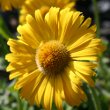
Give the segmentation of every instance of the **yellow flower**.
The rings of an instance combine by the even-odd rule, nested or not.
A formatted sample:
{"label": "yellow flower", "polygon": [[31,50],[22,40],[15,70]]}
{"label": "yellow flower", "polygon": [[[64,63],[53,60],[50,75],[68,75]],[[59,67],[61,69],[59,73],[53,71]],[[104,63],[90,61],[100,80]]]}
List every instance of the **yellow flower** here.
{"label": "yellow flower", "polygon": [[97,38],[95,33],[96,29],[95,25],[91,26],[91,19],[89,18],[85,20],[81,12],[75,11],[71,11],[67,8],[60,10],[59,8],[51,7],[44,17],[39,9],[35,11],[35,17],[31,16],[32,15],[27,15],[26,20],[26,24],[18,27],[18,31],[20,35],[17,40],[9,39],[8,44],[12,53],[10,53],[5,57],[10,63],[7,68],[7,72],[11,72],[9,78],[12,79],[17,77],[18,79],[15,85],[15,89],[20,90],[22,99],[23,97],[31,103],[29,104],[34,104],[35,101],[38,106],[42,104],[46,110],[51,110],[52,104],[53,100],[58,110],[62,110],[62,101],[66,101],[69,104],[73,106],[77,105],[78,106],[81,102],[85,100],[86,98],[85,94],[81,88],[82,80],[93,86],[95,82],[91,79],[95,74],[94,69],[97,65],[93,63],[97,61],[98,55],[101,51],[102,46],[101,45],[101,40]]}
{"label": "yellow flower", "polygon": [[22,4],[23,4],[25,0],[0,0],[0,8],[4,11],[8,11],[13,9],[11,8],[20,8]]}
{"label": "yellow flower", "polygon": [[24,4],[21,9],[20,14],[20,18],[19,19],[20,23],[24,23],[25,21],[26,15],[29,14],[33,15],[34,17],[34,13],[36,9],[40,9],[42,14],[44,14],[48,11],[51,6],[53,6],[63,8],[67,7],[72,8],[76,5],[75,4],[76,0],[26,0]]}

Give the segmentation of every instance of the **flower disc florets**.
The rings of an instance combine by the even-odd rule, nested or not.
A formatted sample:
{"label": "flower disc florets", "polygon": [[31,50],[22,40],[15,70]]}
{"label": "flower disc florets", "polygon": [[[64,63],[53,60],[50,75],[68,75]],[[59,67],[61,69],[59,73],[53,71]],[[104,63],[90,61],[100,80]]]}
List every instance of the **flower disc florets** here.
{"label": "flower disc florets", "polygon": [[36,56],[36,62],[38,67],[43,73],[48,74],[55,74],[55,75],[63,72],[65,67],[69,65],[68,64],[70,60],[70,55],[65,46],[59,42],[57,41],[50,41],[44,44],[40,47],[39,48],[37,51]]}

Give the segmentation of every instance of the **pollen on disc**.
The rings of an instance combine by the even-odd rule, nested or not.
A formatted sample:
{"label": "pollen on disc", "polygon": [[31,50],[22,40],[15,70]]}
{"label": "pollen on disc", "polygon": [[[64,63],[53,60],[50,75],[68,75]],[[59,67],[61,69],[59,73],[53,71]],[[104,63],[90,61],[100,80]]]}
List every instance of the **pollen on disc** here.
{"label": "pollen on disc", "polygon": [[57,41],[50,41],[43,44],[43,45],[39,47],[36,53],[36,63],[40,71],[44,73],[45,74],[56,74],[54,75],[58,74],[61,74],[68,65],[68,64],[70,60],[70,55],[65,46],[59,42]]}

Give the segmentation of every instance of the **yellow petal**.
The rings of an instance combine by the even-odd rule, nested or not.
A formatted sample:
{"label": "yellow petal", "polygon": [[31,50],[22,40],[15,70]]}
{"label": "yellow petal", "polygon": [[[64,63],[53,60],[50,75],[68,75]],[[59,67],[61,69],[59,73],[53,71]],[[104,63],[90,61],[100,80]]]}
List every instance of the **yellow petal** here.
{"label": "yellow petal", "polygon": [[98,55],[100,51],[98,49],[100,48],[95,47],[93,48],[86,48],[80,51],[79,51],[72,53],[71,52],[71,56],[74,60],[75,57],[81,57],[88,56],[86,57],[91,56],[97,56]]}
{"label": "yellow petal", "polygon": [[46,88],[48,81],[49,77],[48,79],[48,75],[47,77],[46,75],[39,86],[38,91],[37,91],[35,99],[38,104],[40,104],[42,100],[44,92]]}
{"label": "yellow petal", "polygon": [[[68,40],[68,45],[71,45],[75,42],[80,38],[85,35],[85,34],[90,33],[95,35],[96,30],[96,26],[94,25],[90,27],[89,26],[91,23],[91,19],[89,18],[86,20],[84,21],[84,16],[82,15],[80,15],[77,19],[77,20],[73,26],[75,27],[73,28],[72,29],[70,33],[69,31],[69,36],[70,36],[72,37],[68,37],[72,40]],[[84,22],[83,24],[83,20]],[[86,23],[86,27],[85,25]]]}
{"label": "yellow petal", "polygon": [[90,77],[95,75],[95,71],[94,73],[93,68],[94,70],[97,65],[91,62],[85,62],[75,61],[73,62],[72,62],[70,67],[71,69],[71,70],[75,71],[75,70],[81,73],[82,74],[89,76],[90,76]]}
{"label": "yellow petal", "polygon": [[93,25],[90,27],[91,31],[92,29],[95,33],[97,29],[97,26],[95,25]]}
{"label": "yellow petal", "polygon": [[[31,92],[30,96],[29,101],[32,102],[30,101],[34,99],[38,107],[39,105],[40,107],[41,102],[39,101],[42,100],[37,98],[42,98],[42,95],[44,94],[40,94],[40,95],[41,96],[37,97],[38,96],[38,92],[40,88],[39,89],[40,85],[41,83],[42,85],[42,81],[45,79],[45,75],[41,73],[40,72],[39,76],[36,77],[33,87],[30,91],[31,91]],[[44,91],[40,92],[42,93]]]}
{"label": "yellow petal", "polygon": [[[72,20],[73,12],[69,12],[67,13],[68,10],[66,9],[62,11],[59,16],[60,16],[60,22],[59,20],[60,25],[59,23],[61,31],[60,32],[61,36],[60,34],[60,39],[59,39],[61,43],[64,43],[65,44],[67,36],[66,36],[68,32],[68,30],[70,27],[72,23]],[[64,20],[64,18],[65,18],[65,19]]]}
{"label": "yellow petal", "polygon": [[75,60],[84,61],[82,60],[89,61],[87,60],[92,61],[93,61],[97,62],[98,60],[98,56],[79,56],[81,57],[77,56],[79,57],[74,57],[71,59]]}
{"label": "yellow petal", "polygon": [[33,91],[32,90],[34,86],[35,82],[35,80],[33,80],[29,83],[25,84],[21,90],[20,91],[20,97],[27,100],[32,106],[35,102],[35,99],[34,101],[35,98],[34,99],[35,96],[37,94],[33,94],[32,96],[34,96],[34,97],[31,97],[31,93],[32,95]]}
{"label": "yellow petal", "polygon": [[81,72],[75,71],[73,72],[80,77],[80,78],[91,86],[94,86],[94,82],[91,77],[80,73]]}
{"label": "yellow petal", "polygon": [[63,85],[65,97],[65,99],[67,102],[68,103],[73,106],[78,105],[80,104],[81,100],[80,100],[78,95],[74,92],[72,88],[72,84],[71,81],[67,75],[64,74],[62,75]]}
{"label": "yellow petal", "polygon": [[62,22],[63,22],[61,26],[62,32],[61,31],[62,43],[64,43],[66,45],[69,43],[72,35],[75,34],[75,30],[77,29],[80,24],[80,16],[81,12],[69,12],[67,16],[67,14],[64,16],[65,15],[61,15],[65,18],[64,21],[59,21]]}
{"label": "yellow petal", "polygon": [[47,85],[45,89],[43,102],[45,110],[46,109],[47,110],[51,110],[52,106],[53,95],[54,87],[54,78],[50,76],[49,80],[48,81]]}
{"label": "yellow petal", "polygon": [[[65,36],[68,39],[65,42],[67,46],[74,43],[75,41],[81,37],[82,34],[79,34],[80,33],[80,31],[82,32],[84,32],[81,30],[79,31],[81,23],[82,24],[83,21],[84,21],[84,16],[83,15],[81,15],[81,12],[75,12],[73,13],[73,17],[72,17],[72,24],[69,27],[67,32],[67,36]],[[67,37],[68,36],[68,37]],[[70,40],[71,39],[71,40]]]}
{"label": "yellow petal", "polygon": [[[87,99],[86,95],[80,86],[78,86],[73,83],[72,86],[73,92],[74,90],[76,94],[77,92],[77,96],[78,95],[80,100],[82,101],[86,101]],[[80,94],[80,95],[79,96],[79,94]]]}
{"label": "yellow petal", "polygon": [[[54,98],[56,106],[58,109],[59,110],[63,110],[62,105],[62,93],[64,92],[63,87],[63,83],[60,75],[59,75],[55,77],[55,91]],[[64,98],[64,97],[63,96],[63,98]]]}
{"label": "yellow petal", "polygon": [[15,72],[15,75],[17,71],[22,73],[23,74],[26,72],[30,73],[31,72],[37,68],[36,65],[36,63],[34,62],[29,62],[25,64],[26,65],[19,63],[17,63],[13,62],[15,63],[10,63],[6,69],[7,72],[9,72],[13,73],[13,76]]}
{"label": "yellow petal", "polygon": [[[39,31],[38,31],[39,29],[38,29],[38,24],[36,22],[35,18],[33,18],[31,15],[27,15],[26,19],[28,23],[31,31],[33,32],[31,34],[33,34],[33,38],[39,41],[38,42],[41,42],[43,40],[44,40],[43,37],[41,37],[41,34],[39,34]],[[34,33],[34,34],[33,33]]]}
{"label": "yellow petal", "polygon": [[68,47],[68,49],[71,53],[73,49],[73,52],[75,48],[77,48],[83,44],[84,44],[90,41],[94,38],[95,38],[95,34],[88,33],[82,36],[76,41],[71,45]]}
{"label": "yellow petal", "polygon": [[[35,99],[35,98],[37,94],[37,92],[39,88],[39,86],[44,78],[44,74],[40,73],[36,76],[35,75],[35,79],[31,80],[29,81],[31,82],[28,82],[24,85],[23,86],[21,89],[21,92],[20,90],[22,98],[24,98],[29,101],[30,104],[34,104],[36,101],[37,106],[40,106],[40,103],[36,100]],[[31,74],[32,74],[32,73],[31,72]],[[19,80],[19,82],[20,82],[20,81]],[[16,85],[15,84],[15,86],[16,86]]]}
{"label": "yellow petal", "polygon": [[21,69],[21,71],[11,72],[10,76],[9,74],[9,79],[11,80],[22,75],[23,74],[22,71]]}
{"label": "yellow petal", "polygon": [[[40,10],[36,10],[35,12],[35,16],[37,29],[37,33],[42,37],[44,41],[46,41],[50,40],[52,36],[51,37],[49,31],[50,33],[50,31],[48,26],[44,20],[40,12]],[[43,28],[42,29],[42,27],[43,27]]]}
{"label": "yellow petal", "polygon": [[51,30],[52,36],[53,38],[51,39],[56,40],[58,37],[58,18],[59,12],[59,8],[52,8],[54,7],[50,8],[49,12],[47,15],[46,13],[45,20],[49,26]]}
{"label": "yellow petal", "polygon": [[[81,101],[86,100],[86,96],[81,87],[82,86],[82,82],[81,79],[68,68],[67,68],[66,72],[68,73],[66,73],[69,78],[71,81],[71,85],[73,90],[78,97],[80,102]],[[79,96],[79,94],[80,94],[80,95]]]}
{"label": "yellow petal", "polygon": [[91,24],[91,18],[87,18],[81,26],[81,28],[87,29]]}
{"label": "yellow petal", "polygon": [[67,67],[66,69],[66,73],[64,73],[68,76],[72,83],[77,84],[75,85],[81,86],[82,84],[81,79],[76,75],[74,73],[71,69],[72,68]]}
{"label": "yellow petal", "polygon": [[[18,62],[25,63],[28,62],[26,63],[31,62],[35,62],[34,59],[34,55],[30,55],[20,54],[16,54],[10,53],[6,55],[5,59],[10,62]],[[21,59],[22,59],[22,60],[21,61]]]}
{"label": "yellow petal", "polygon": [[18,31],[21,35],[24,42],[25,42],[31,47],[34,49],[36,49],[37,46],[38,48],[39,43],[37,39],[35,38],[36,34],[31,31],[30,28],[29,24],[25,24],[21,26],[17,26],[19,27],[17,29]]}
{"label": "yellow petal", "polygon": [[24,53],[27,54],[32,54],[36,51],[27,44],[23,42],[22,43],[19,39],[18,41],[13,39],[9,39],[7,44],[10,46],[10,51],[17,54],[19,53],[20,54]]}
{"label": "yellow petal", "polygon": [[15,86],[15,89],[19,89],[23,87],[24,85],[28,83],[29,85],[29,81],[30,82],[34,79],[39,75],[39,71],[37,70],[36,70],[31,73],[26,75],[19,80],[18,81]]}

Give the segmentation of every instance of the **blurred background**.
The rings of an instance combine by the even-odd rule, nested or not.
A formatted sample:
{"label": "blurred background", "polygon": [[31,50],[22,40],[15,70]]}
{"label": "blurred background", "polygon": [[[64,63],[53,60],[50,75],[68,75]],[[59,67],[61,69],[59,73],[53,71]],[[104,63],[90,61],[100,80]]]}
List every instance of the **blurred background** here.
{"label": "blurred background", "polygon": [[[83,13],[86,17],[90,17],[92,18],[92,22],[97,24],[99,30],[97,34],[102,40],[103,38],[103,43],[106,47],[107,48],[106,50],[100,57],[99,67],[97,69],[97,75],[95,81],[95,89],[91,88],[86,85],[84,87],[85,92],[87,93],[88,101],[82,104],[78,107],[74,107],[74,108],[64,103],[64,110],[110,110],[110,0],[95,0],[98,2],[94,3],[94,0],[77,0],[75,8]],[[14,9],[12,11],[8,11],[4,12],[1,10],[0,11],[0,110],[43,110],[42,107],[38,108],[35,106],[30,106],[25,100],[21,100],[19,97],[19,96],[18,92],[13,89],[14,81],[9,81],[8,77],[9,75],[10,74],[6,72],[5,69],[8,64],[8,62],[6,62],[4,58],[7,53],[9,53],[9,48],[7,45],[7,41],[9,36],[15,39],[17,34],[17,33],[16,29],[19,23],[18,24],[19,11]],[[57,110],[56,109],[53,104],[53,110]],[[99,19],[98,21],[96,20]]]}

